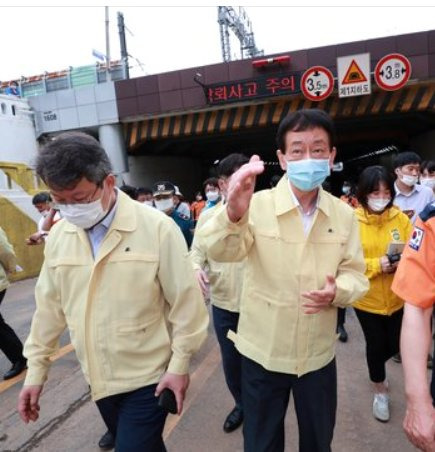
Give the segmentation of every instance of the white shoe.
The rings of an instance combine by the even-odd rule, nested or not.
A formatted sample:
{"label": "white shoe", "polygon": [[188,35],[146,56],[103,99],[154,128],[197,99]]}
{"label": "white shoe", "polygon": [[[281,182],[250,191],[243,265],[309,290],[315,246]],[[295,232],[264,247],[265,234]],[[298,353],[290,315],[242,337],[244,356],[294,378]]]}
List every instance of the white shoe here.
{"label": "white shoe", "polygon": [[373,414],[376,419],[382,422],[386,422],[390,420],[389,403],[389,398],[388,394],[382,393],[377,393],[374,395],[373,406]]}

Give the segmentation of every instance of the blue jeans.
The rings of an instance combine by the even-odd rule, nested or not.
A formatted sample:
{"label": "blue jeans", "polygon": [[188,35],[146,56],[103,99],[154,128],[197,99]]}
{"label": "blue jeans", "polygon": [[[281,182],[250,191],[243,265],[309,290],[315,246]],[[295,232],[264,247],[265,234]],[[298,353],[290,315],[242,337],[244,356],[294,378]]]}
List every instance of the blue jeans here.
{"label": "blue jeans", "polygon": [[101,399],[96,402],[98,408],[109,430],[116,438],[116,443],[115,448],[116,452],[167,452],[163,441],[162,434],[167,414],[165,410],[158,406],[158,398],[154,396],[156,383],[127,393],[118,394]]}
{"label": "blue jeans", "polygon": [[213,305],[212,307],[213,315],[213,321],[216,334],[220,346],[224,373],[227,385],[235,401],[236,405],[240,407],[242,405],[241,398],[241,356],[231,340],[227,338],[228,329],[237,332],[239,313],[219,308]]}

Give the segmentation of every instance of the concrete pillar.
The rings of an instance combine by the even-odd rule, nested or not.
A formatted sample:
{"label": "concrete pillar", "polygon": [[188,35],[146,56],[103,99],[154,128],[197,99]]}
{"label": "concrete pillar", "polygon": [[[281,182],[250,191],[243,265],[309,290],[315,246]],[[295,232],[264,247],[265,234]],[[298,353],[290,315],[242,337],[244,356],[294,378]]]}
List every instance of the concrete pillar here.
{"label": "concrete pillar", "polygon": [[117,174],[125,173],[129,171],[126,148],[122,131],[120,124],[99,125],[99,140],[109,157],[113,167],[114,173]]}

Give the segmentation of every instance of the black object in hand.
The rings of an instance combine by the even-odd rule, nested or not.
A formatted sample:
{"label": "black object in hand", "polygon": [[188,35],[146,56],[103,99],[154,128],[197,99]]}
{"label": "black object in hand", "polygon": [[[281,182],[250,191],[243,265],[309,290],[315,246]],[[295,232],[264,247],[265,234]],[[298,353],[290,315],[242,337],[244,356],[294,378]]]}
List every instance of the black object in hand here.
{"label": "black object in hand", "polygon": [[401,254],[397,253],[398,254],[387,254],[387,257],[389,261],[390,265],[392,265],[397,262],[400,261],[401,258]]}
{"label": "black object in hand", "polygon": [[174,393],[171,389],[167,388],[165,388],[160,394],[158,401],[158,405],[160,406],[172,414],[176,414],[177,412],[177,405],[176,398]]}

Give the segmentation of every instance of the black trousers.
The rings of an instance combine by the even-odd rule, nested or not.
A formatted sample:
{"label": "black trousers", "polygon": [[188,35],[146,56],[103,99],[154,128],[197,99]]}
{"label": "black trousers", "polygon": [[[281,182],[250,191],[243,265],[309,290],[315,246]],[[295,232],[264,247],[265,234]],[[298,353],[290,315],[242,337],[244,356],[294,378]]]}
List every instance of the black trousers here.
{"label": "black trousers", "polygon": [[346,313],[346,308],[338,308],[337,311],[337,327],[340,326],[344,326]]}
{"label": "black trousers", "polygon": [[238,350],[235,347],[233,342],[229,339],[227,337],[228,330],[237,331],[239,317],[239,313],[226,310],[217,307],[213,305],[212,307],[214,327],[221,351],[223,368],[226,382],[229,389],[234,399],[237,406],[242,406],[241,393],[241,361],[242,357]]}
{"label": "black trousers", "polygon": [[[12,364],[24,359],[22,352],[23,352],[23,347],[22,343],[14,331],[4,320],[0,312],[0,348]],[[6,292],[6,290],[0,291],[0,305],[3,300]]]}
{"label": "black trousers", "polygon": [[96,402],[98,408],[108,429],[116,438],[116,443],[115,448],[116,452],[167,452],[162,437],[163,430],[167,414],[165,410],[158,406],[158,398],[154,396],[156,383],[127,393],[118,394],[101,399]]}
{"label": "black trousers", "polygon": [[335,359],[322,368],[299,377],[295,375],[269,371],[248,358],[242,356],[242,397],[244,412],[244,422],[243,431],[245,452],[283,452],[285,448],[285,442],[284,421],[288,406],[291,390],[293,395],[299,430],[299,452],[330,452],[336,416],[337,396],[337,383]]}
{"label": "black trousers", "polygon": [[394,355],[399,352],[400,346],[400,335],[403,313],[403,308],[397,311],[390,316],[371,313],[355,308],[355,312],[360,323],[366,340],[366,355],[370,379],[373,383],[379,383],[384,381],[386,376],[385,367],[385,363]]}

